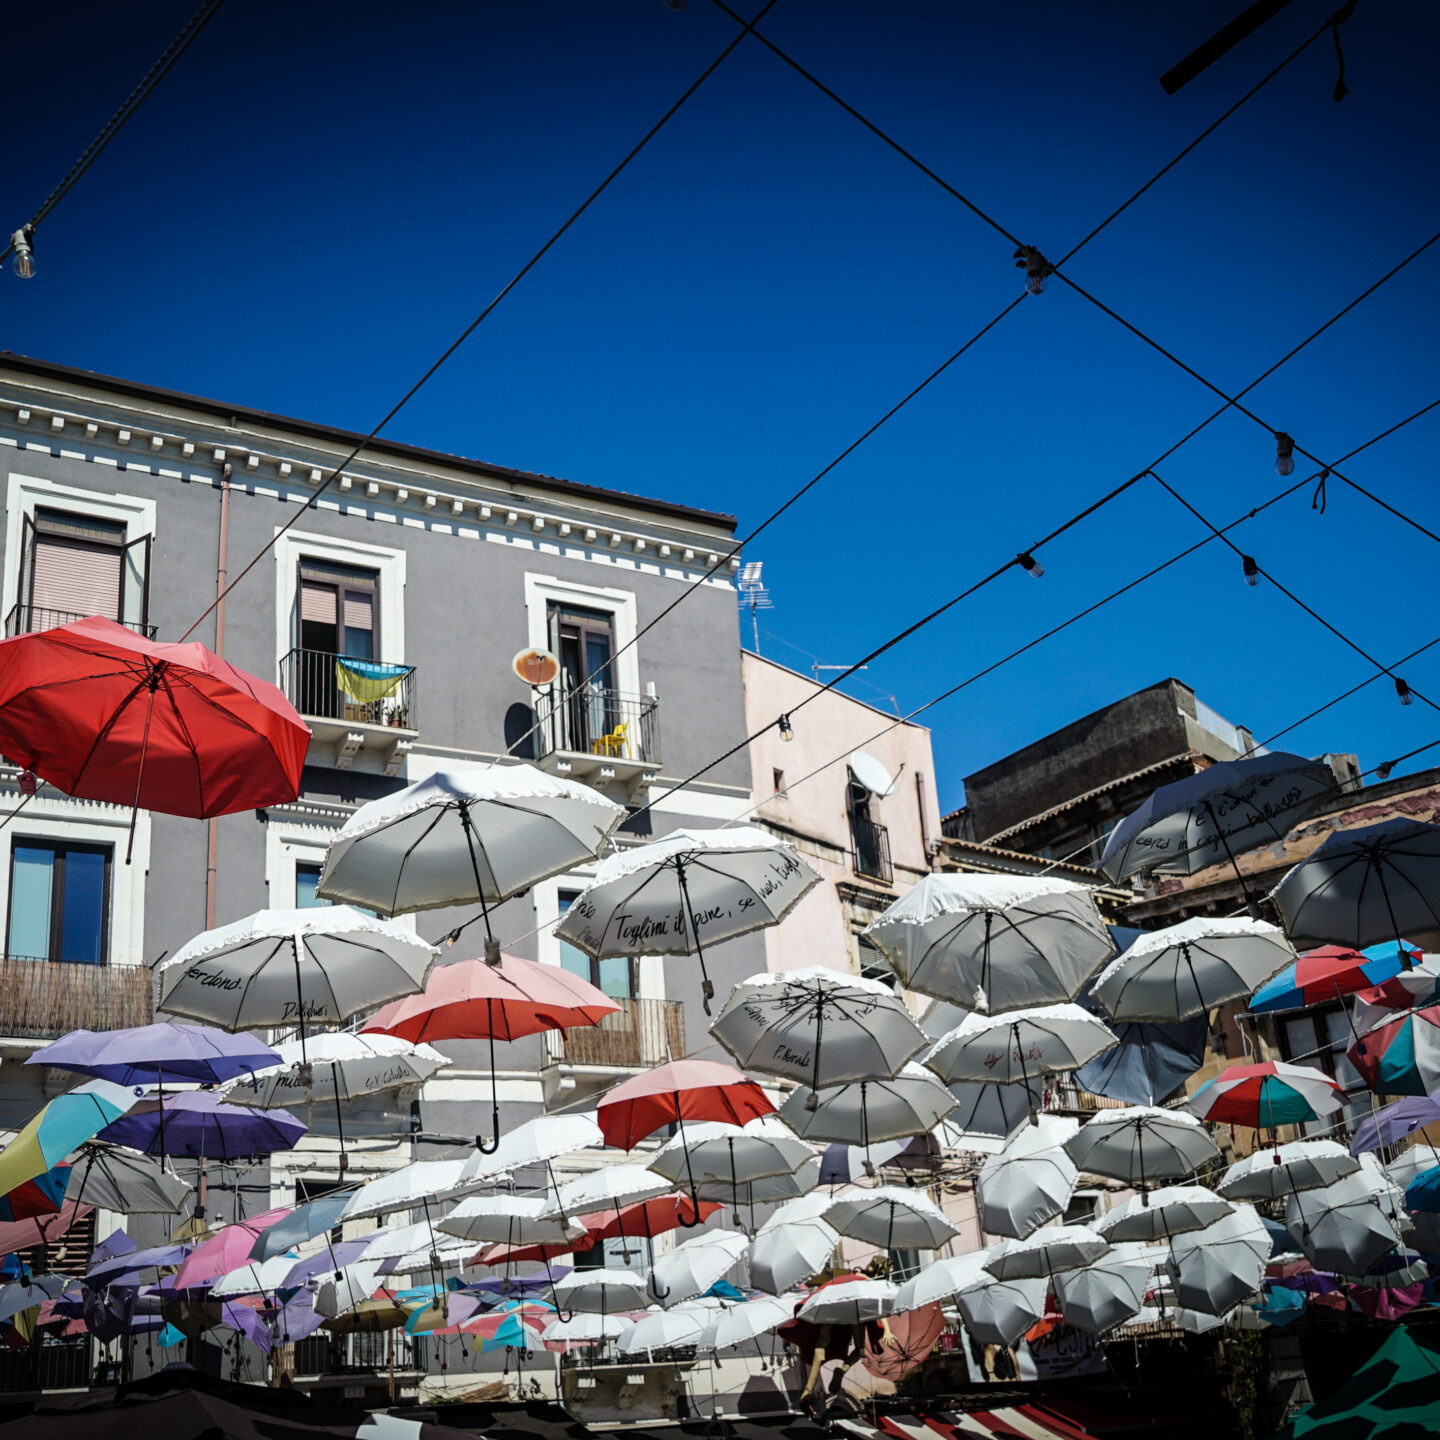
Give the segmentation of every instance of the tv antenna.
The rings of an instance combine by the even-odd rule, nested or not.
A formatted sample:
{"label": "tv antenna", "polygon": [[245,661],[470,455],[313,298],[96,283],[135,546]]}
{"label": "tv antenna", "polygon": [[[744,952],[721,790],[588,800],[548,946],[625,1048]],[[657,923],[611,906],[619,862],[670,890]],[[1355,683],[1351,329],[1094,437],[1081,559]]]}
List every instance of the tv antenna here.
{"label": "tv antenna", "polygon": [[773,609],[773,602],[769,592],[762,581],[763,561],[751,561],[743,564],[737,583],[740,608],[749,610],[752,623],[755,654],[760,655],[758,621],[758,611]]}

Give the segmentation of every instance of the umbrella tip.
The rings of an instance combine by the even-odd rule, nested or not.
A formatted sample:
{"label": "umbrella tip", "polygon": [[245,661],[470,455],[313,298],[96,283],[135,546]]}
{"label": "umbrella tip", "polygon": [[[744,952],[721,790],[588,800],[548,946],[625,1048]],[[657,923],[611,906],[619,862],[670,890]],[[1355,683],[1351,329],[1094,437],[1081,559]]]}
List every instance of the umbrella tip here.
{"label": "umbrella tip", "polygon": [[487,935],[484,944],[484,958],[486,963],[491,966],[500,966],[502,958],[500,944],[497,938],[492,935]]}
{"label": "umbrella tip", "polygon": [[818,1093],[814,1090],[808,1090],[804,1104],[804,1109],[808,1112],[814,1112],[818,1110]]}

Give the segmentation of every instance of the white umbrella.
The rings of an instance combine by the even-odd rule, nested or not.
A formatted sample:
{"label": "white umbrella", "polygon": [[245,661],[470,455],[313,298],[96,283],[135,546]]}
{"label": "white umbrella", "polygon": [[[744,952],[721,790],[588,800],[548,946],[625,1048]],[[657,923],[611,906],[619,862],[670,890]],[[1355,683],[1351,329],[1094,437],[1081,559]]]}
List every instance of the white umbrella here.
{"label": "white umbrella", "polygon": [[571,1247],[587,1233],[584,1224],[556,1210],[543,1198],[508,1195],[478,1195],[467,1197],[436,1223],[437,1230],[474,1242]]}
{"label": "white umbrella", "polygon": [[1110,1251],[1110,1243],[1092,1229],[1085,1226],[1054,1225],[1043,1227],[1023,1239],[1006,1239],[991,1248],[985,1267],[990,1274],[1001,1280],[1042,1278],[1093,1263]]}
{"label": "white umbrella", "polygon": [[1322,1139],[1292,1142],[1273,1150],[1260,1150],[1230,1166],[1217,1187],[1221,1195],[1238,1200],[1256,1200],[1275,1199],[1294,1192],[1327,1186],[1361,1168],[1360,1160],[1336,1142]]}
{"label": "white umbrella", "polygon": [[1089,976],[1114,950],[1114,943],[1087,887],[1060,878],[977,874],[933,874],[925,877],[866,928],[866,937],[883,952],[907,988],[993,1013],[1073,999]]}
{"label": "white umbrella", "polygon": [[703,947],[780,922],[820,878],[789,843],[755,827],[737,827],[699,831],[677,829],[661,839],[608,856],[554,931],[593,957],[696,954],[700,964],[706,1013],[715,990],[705,971]]}
{"label": "white umbrella", "polygon": [[824,1217],[832,1198],[824,1192],[812,1192],[778,1208],[762,1225],[749,1248],[750,1283],[773,1294],[780,1294],[807,1280],[827,1267],[839,1242],[839,1234]]}
{"label": "white umbrella", "polygon": [[1065,1143],[1068,1152],[1080,1170],[1142,1186],[1155,1179],[1183,1178],[1220,1154],[1201,1122],[1187,1112],[1148,1106],[1132,1106],[1097,1112]]}
{"label": "white umbrella", "polygon": [[437,950],[410,930],[343,905],[286,910],[272,908],[200,934],[155,968],[161,985],[157,1010],[235,1030],[258,1026],[298,1026],[302,1042],[306,1025],[337,1025],[357,1013],[423,989]]}
{"label": "white umbrella", "polygon": [[73,1282],[71,1277],[58,1274],[45,1274],[20,1282],[6,1285],[0,1291],[0,1321],[7,1321],[24,1310],[44,1303],[61,1295]]}
{"label": "white umbrella", "polygon": [[946,1082],[980,1080],[994,1083],[1029,1082],[1041,1074],[1074,1071],[1119,1042],[1103,1021],[1076,1004],[1060,1004],[1010,1012],[999,1016],[971,1015],[937,1041],[922,1060]]}
{"label": "white umbrella", "polygon": [[1404,1200],[1376,1163],[1362,1168],[1324,1187],[1288,1195],[1285,1204],[1286,1229],[1317,1269],[1360,1277],[1400,1243]]}
{"label": "white umbrella", "polygon": [[747,1237],[737,1232],[717,1229],[696,1234],[670,1252],[654,1259],[649,1278],[649,1297],[666,1306],[676,1305],[705,1292],[728,1272],[748,1247]]}
{"label": "white umbrella", "polygon": [[578,1312],[566,1318],[553,1321],[541,1332],[542,1341],[566,1341],[574,1343],[595,1343],[605,1339],[624,1339],[635,1322],[618,1315],[584,1312]]}
{"label": "white umbrella", "polygon": [[977,1251],[954,1257],[940,1259],[923,1268],[919,1273],[899,1286],[894,1303],[895,1312],[900,1313],[932,1303],[942,1303],[950,1300],[968,1287],[987,1277],[983,1267],[989,1252]]}
{"label": "white umbrella", "polygon": [[479,1182],[498,1178],[508,1172],[543,1163],[572,1152],[604,1144],[604,1136],[594,1117],[594,1112],[565,1115],[539,1116],[501,1135],[498,1148],[488,1155],[474,1150],[465,1162],[465,1178]]}
{"label": "white umbrella", "polygon": [[1093,1334],[1102,1335],[1135,1318],[1141,1312],[1151,1280],[1152,1267],[1141,1246],[1118,1247],[1095,1263],[1054,1276],[1054,1286],[1058,1308],[1066,1323]]}
{"label": "white umbrella", "polygon": [[[383,1227],[365,1238],[368,1242],[360,1258],[372,1262],[417,1260],[422,1268],[431,1263],[431,1256],[451,1256],[457,1265],[474,1253],[474,1243],[441,1233],[432,1221],[423,1219],[414,1223]],[[401,1271],[401,1266],[390,1266],[391,1271]]]}
{"label": "white umbrella", "polygon": [[548,775],[528,765],[516,764],[438,773],[361,807],[344,825],[329,849],[317,892],[324,898],[347,901],[391,914],[464,904],[478,904],[486,911],[487,949],[499,950],[489,933],[488,906],[595,857],[625,814],[623,808],[585,785]]}
{"label": "white umbrella", "polygon": [[1108,1211],[1095,1222],[1094,1228],[1113,1244],[1161,1240],[1204,1228],[1234,1211],[1232,1202],[1198,1185],[1161,1187],[1147,1195],[1137,1195]]}
{"label": "white umbrella", "polygon": [[[739,1186],[739,1200],[748,1206],[792,1200],[811,1193],[820,1182],[821,1160],[817,1157],[803,1163],[794,1173],[761,1178]],[[703,1201],[731,1202],[736,1194],[727,1182],[702,1182],[697,1185],[698,1198]]]}
{"label": "white umbrella", "polygon": [[652,1306],[624,1336],[617,1347],[622,1354],[633,1354],[662,1349],[696,1345],[699,1338],[719,1308],[719,1300],[698,1300],[668,1309]]}
{"label": "white umbrella", "polygon": [[988,1142],[1007,1137],[1039,1111],[1043,1105],[1044,1091],[1043,1078],[1035,1077],[1027,1084],[1002,1084],[973,1081],[952,1082],[947,1087],[957,1102],[957,1107],[938,1128],[955,1137],[951,1148],[965,1149],[964,1137],[974,1136],[978,1143],[973,1148],[982,1148]]}
{"label": "white umbrella", "polygon": [[1221,1316],[1260,1290],[1272,1246],[1270,1235],[1252,1205],[1238,1203],[1232,1212],[1202,1229],[1171,1238],[1168,1270],[1179,1306]]}
{"label": "white umbrella", "polygon": [[611,1314],[618,1311],[645,1309],[651,1298],[646,1293],[646,1277],[634,1271],[615,1267],[574,1270],[554,1282],[552,1288],[556,1309],[590,1313]]}
{"label": "white umbrella", "polygon": [[363,1258],[348,1265],[319,1283],[314,1291],[313,1310],[327,1319],[333,1319],[371,1297],[379,1282],[380,1268],[378,1262]]}
{"label": "white umbrella", "polygon": [[557,1193],[555,1207],[568,1214],[581,1215],[598,1209],[621,1208],[669,1193],[672,1187],[669,1182],[642,1164],[620,1164],[605,1166],[562,1184]]}
{"label": "white umbrella", "polygon": [[1188,1333],[1203,1334],[1222,1326],[1226,1323],[1226,1316],[1222,1314],[1211,1314],[1193,1309],[1178,1307],[1170,1311],[1170,1317],[1177,1326]]}
{"label": "white umbrella", "polygon": [[740,1184],[771,1176],[792,1174],[806,1161],[814,1158],[814,1150],[774,1116],[765,1115],[740,1126],[724,1122],[692,1122],[664,1143],[649,1164],[650,1170],[674,1183],[681,1181]]}
{"label": "white umbrella", "polygon": [[1019,1239],[1067,1209],[1078,1180],[1078,1169],[1062,1147],[1078,1128],[1077,1120],[1055,1116],[1041,1116],[1035,1125],[1020,1129],[999,1152],[987,1158],[977,1177],[977,1196],[982,1227],[989,1233]]}
{"label": "white umbrella", "polygon": [[388,1034],[330,1031],[307,1036],[303,1055],[298,1040],[273,1046],[283,1063],[245,1075],[225,1086],[225,1101],[261,1109],[289,1107],[310,1103],[352,1101],[406,1086],[422,1084],[451,1063],[447,1057],[427,1044],[412,1043]]}
{"label": "white umbrella", "polygon": [[779,1110],[780,1118],[804,1139],[862,1146],[927,1133],[956,1108],[957,1100],[932,1072],[914,1061],[906,1063],[895,1077],[857,1081],[814,1092],[804,1085],[796,1086]]}
{"label": "white umbrella", "polygon": [[719,1350],[734,1346],[773,1330],[792,1319],[800,1302],[799,1295],[763,1296],[734,1306],[723,1306],[710,1318],[697,1342],[698,1348]]}
{"label": "white umbrella", "polygon": [[1256,919],[1196,917],[1157,931],[1142,934],[1101,973],[1094,986],[1094,995],[1114,1019],[1125,1021],[1176,1021],[1207,1012],[1230,1000],[1246,997],[1297,957],[1279,927]]}
{"label": "white umbrella", "polygon": [[[1353,1023],[1356,1031],[1362,1036],[1380,1025],[1397,1018],[1399,1011],[1410,1006],[1428,1006],[1440,997],[1440,955],[1425,955],[1408,970],[1404,970],[1387,981],[1379,1003],[1365,999],[1364,990],[1354,996]],[[1406,994],[1406,1002],[1399,1006],[1383,996],[1393,988]]]}
{"label": "white umbrella", "polygon": [[[1421,1140],[1410,1146],[1382,1167],[1389,1181],[1403,1191],[1421,1174],[1440,1165],[1440,1151],[1428,1143]],[[67,1190],[67,1198],[71,1198]]]}
{"label": "white umbrella", "polygon": [[193,1192],[193,1187],[151,1157],[128,1149],[91,1142],[82,1147],[71,1168],[63,1201],[81,1203],[123,1214],[181,1214]]}
{"label": "white umbrella", "polygon": [[983,1343],[1011,1347],[1044,1315],[1049,1284],[1048,1278],[999,1280],[985,1268],[994,1254],[993,1249],[979,1252],[980,1274],[956,1293],[956,1302],[966,1329],[974,1340]]}
{"label": "white umbrella", "polygon": [[266,1293],[283,1287],[287,1276],[297,1262],[294,1254],[283,1254],[264,1261],[245,1264],[221,1276],[210,1289],[210,1295],[215,1298]]}
{"label": "white umbrella", "polygon": [[935,1248],[955,1236],[959,1231],[921,1190],[882,1186],[873,1189],[859,1190],[841,1196],[832,1202],[824,1217],[841,1234],[889,1250],[896,1248]]}
{"label": "white umbrella", "polygon": [[819,1325],[831,1324],[856,1325],[893,1314],[896,1287],[883,1280],[851,1280],[829,1283],[810,1295],[798,1309],[797,1318]]}
{"label": "white umbrella", "polygon": [[428,1208],[431,1203],[448,1199],[472,1187],[473,1182],[464,1174],[467,1160],[416,1161],[373,1179],[355,1191],[342,1214],[342,1220],[353,1220],[403,1209]]}
{"label": "white umbrella", "polygon": [[[820,966],[753,976],[736,985],[710,1031],[743,1068],[802,1082],[815,1092],[844,1083],[895,1076],[910,1058],[925,1047],[925,1037],[906,1006],[902,996],[883,983]],[[813,1093],[806,1103],[812,1107],[819,1102]]]}

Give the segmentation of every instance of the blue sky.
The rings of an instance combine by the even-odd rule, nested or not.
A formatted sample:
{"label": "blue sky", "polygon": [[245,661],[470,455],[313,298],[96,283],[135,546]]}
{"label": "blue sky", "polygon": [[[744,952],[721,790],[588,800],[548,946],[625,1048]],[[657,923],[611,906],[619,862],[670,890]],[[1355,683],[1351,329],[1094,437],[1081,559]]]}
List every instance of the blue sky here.
{"label": "blue sky", "polygon": [[[706,0],[673,14],[657,0],[391,5],[232,0],[40,233],[37,280],[0,279],[4,348],[365,431],[728,41],[734,24]],[[420,445],[734,512],[747,530],[1000,309],[1021,284],[1007,243],[749,38],[386,432]],[[1151,461],[1215,407],[1214,396],[1066,287],[1053,280],[751,547],[774,592],[761,648],[798,668],[851,661]],[[1066,267],[1078,282],[1223,387],[1240,388],[1440,228],[1433,155],[1440,99],[1431,80],[1440,9],[1398,2],[1360,6],[1344,31],[1351,97],[1333,104],[1334,50],[1323,38]],[[1210,71],[1170,98],[1156,77],[1239,10],[1241,3],[1004,6],[779,0],[761,28],[1030,244],[1061,255],[1321,22],[1335,0],[1300,0]],[[962,775],[1106,702],[1173,673],[1226,716],[1266,737],[1371,673],[1363,662],[1271,587],[1246,588],[1236,558],[1216,543],[931,712],[941,804],[960,804]],[[1047,548],[1040,582],[1014,571],[858,676],[854,694],[910,709],[1199,538],[1200,525],[1148,481]],[[8,105],[4,229],[30,213],[192,11],[192,0],[122,9],[61,3],[8,16]],[[1318,456],[1341,455],[1440,395],[1440,243],[1261,387],[1247,403]],[[1236,542],[1365,648],[1388,662],[1440,635],[1428,591],[1440,547],[1334,480],[1323,516],[1305,492],[1241,527]],[[1161,473],[1217,524],[1233,520],[1280,489],[1266,432],[1231,413],[1165,463]],[[1380,681],[1286,739],[1298,750],[1357,750],[1366,766],[1440,737],[1440,716]],[[1440,530],[1433,460],[1440,410],[1342,467],[1392,504]],[[1409,682],[1440,700],[1440,646],[1404,669]]]}

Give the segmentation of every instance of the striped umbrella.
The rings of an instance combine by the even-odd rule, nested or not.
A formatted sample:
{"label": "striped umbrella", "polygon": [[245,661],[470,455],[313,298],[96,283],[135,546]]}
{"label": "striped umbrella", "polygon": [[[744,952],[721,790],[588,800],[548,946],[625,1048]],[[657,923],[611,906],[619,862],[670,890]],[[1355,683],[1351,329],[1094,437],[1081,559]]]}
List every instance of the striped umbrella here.
{"label": "striped umbrella", "polygon": [[[1360,951],[1344,946],[1330,945],[1309,951],[1277,973],[1254,993],[1249,1006],[1251,1013],[1270,1013],[1338,1000],[1346,995],[1380,985],[1401,973],[1405,966],[1399,947],[1392,940]],[[1420,952],[1406,943],[1412,963],[1419,960]]]}
{"label": "striped umbrella", "polygon": [[61,1164],[24,1182],[8,1193],[0,1197],[0,1222],[10,1222],[58,1212],[63,1202],[71,1168],[68,1164]]}
{"label": "striped umbrella", "polygon": [[1219,1123],[1227,1122],[1254,1128],[1270,1128],[1320,1119],[1340,1109],[1345,1099],[1337,1083],[1318,1069],[1279,1062],[1265,1062],[1257,1064],[1232,1066],[1201,1087],[1187,1102],[1187,1108],[1201,1119]]}
{"label": "striped umbrella", "polygon": [[1348,1057],[1370,1089],[1382,1094],[1425,1096],[1440,1088],[1440,1004],[1410,1011],[1373,1029],[1349,1048]]}
{"label": "striped umbrella", "polygon": [[47,1172],[88,1139],[127,1112],[136,1099],[131,1090],[104,1080],[92,1080],[55,1099],[34,1116],[0,1154],[0,1194],[7,1194],[26,1182]]}

